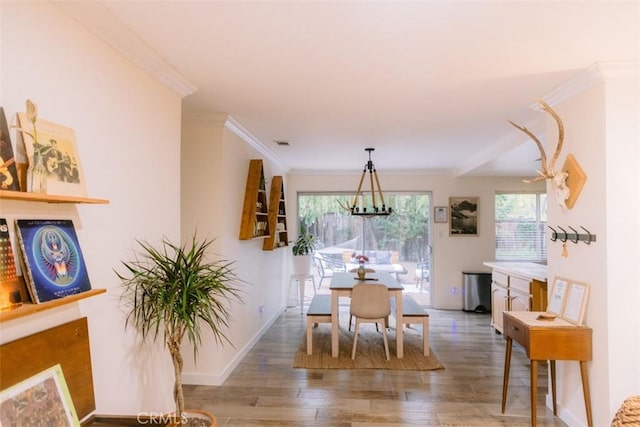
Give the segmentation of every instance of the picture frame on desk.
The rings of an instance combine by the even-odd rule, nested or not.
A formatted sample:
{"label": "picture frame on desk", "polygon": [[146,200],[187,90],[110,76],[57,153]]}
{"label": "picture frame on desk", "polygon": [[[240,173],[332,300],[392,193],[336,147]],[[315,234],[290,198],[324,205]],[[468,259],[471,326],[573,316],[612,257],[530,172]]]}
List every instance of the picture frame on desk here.
{"label": "picture frame on desk", "polygon": [[588,300],[590,288],[588,284],[573,281],[568,284],[566,299],[562,313],[561,318],[577,326],[582,326]]}
{"label": "picture frame on desk", "polygon": [[569,286],[569,280],[565,278],[559,277],[555,277],[549,294],[548,303],[546,312],[553,315],[557,316],[561,316],[565,305],[567,294],[567,290]]}

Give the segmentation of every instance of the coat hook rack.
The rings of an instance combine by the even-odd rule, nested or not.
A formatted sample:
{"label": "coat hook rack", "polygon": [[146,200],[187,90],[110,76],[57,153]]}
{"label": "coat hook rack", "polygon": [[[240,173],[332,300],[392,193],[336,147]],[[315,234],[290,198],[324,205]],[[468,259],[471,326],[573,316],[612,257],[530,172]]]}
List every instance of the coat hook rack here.
{"label": "coat hook rack", "polygon": [[548,226],[552,231],[550,239],[553,243],[559,240],[563,243],[567,243],[567,240],[575,244],[579,243],[581,241],[588,245],[596,241],[596,235],[592,233],[584,227],[580,225],[580,228],[586,232],[586,234],[580,233],[575,229],[569,225],[568,228],[573,232],[569,232],[560,226],[556,227],[562,231],[556,231],[552,226]]}

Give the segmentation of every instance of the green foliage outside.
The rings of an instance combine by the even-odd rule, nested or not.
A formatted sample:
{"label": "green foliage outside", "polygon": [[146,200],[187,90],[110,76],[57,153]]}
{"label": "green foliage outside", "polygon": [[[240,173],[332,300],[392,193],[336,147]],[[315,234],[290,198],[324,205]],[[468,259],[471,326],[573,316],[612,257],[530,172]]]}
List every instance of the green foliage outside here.
{"label": "green foliage outside", "polygon": [[399,251],[401,261],[421,261],[426,255],[426,247],[429,241],[430,203],[428,194],[398,194],[385,195],[385,205],[393,207],[393,213],[388,216],[379,216],[367,218],[360,216],[353,216],[341,206],[350,206],[353,202],[353,194],[307,194],[298,196],[298,208],[300,224],[306,226],[310,233],[316,237],[318,249],[337,245],[357,239],[354,243],[357,250],[362,250],[362,237],[364,233],[365,250],[386,250]]}

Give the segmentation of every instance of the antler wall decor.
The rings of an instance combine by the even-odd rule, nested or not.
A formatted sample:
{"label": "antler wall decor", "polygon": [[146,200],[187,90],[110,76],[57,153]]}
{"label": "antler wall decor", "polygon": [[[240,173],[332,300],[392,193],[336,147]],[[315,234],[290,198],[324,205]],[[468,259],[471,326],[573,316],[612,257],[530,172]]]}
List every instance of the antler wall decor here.
{"label": "antler wall decor", "polygon": [[558,114],[545,102],[541,100],[537,100],[543,110],[547,112],[553,117],[557,124],[558,128],[558,140],[555,151],[551,159],[548,162],[544,147],[538,138],[528,129],[509,120],[510,124],[530,137],[536,144],[540,152],[542,169],[535,178],[524,180],[527,184],[543,180],[548,180],[551,184],[556,196],[557,203],[564,209],[568,208],[566,202],[570,197],[571,191],[567,184],[567,180],[569,176],[568,172],[561,170],[556,170],[556,162],[562,149],[564,137],[564,125]]}

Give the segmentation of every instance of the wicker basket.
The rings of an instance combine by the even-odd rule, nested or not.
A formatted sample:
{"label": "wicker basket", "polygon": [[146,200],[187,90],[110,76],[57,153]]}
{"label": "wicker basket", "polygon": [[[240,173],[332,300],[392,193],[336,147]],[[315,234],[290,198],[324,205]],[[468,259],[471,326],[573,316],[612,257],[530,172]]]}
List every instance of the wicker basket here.
{"label": "wicker basket", "polygon": [[640,426],[640,396],[633,396],[625,400],[612,421],[611,427],[619,427]]}

